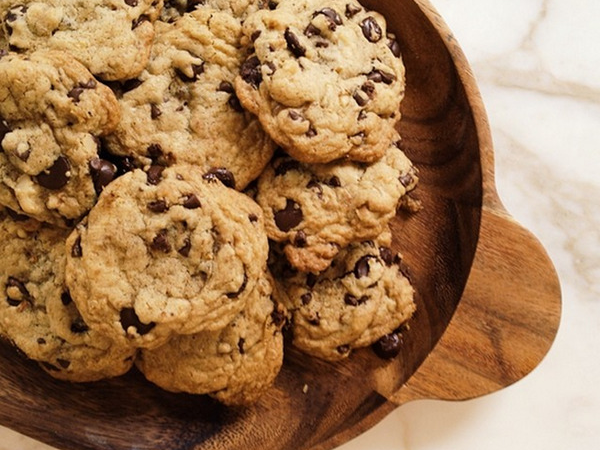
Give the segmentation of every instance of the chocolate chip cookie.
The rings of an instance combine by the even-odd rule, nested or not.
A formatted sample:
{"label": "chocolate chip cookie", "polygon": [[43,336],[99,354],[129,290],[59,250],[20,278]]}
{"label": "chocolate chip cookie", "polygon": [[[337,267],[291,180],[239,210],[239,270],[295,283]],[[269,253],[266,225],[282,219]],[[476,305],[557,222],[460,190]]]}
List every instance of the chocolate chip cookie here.
{"label": "chocolate chip cookie", "polygon": [[386,232],[376,240],[353,244],[339,253],[328,269],[317,275],[298,272],[282,264],[280,259],[275,259],[276,294],[275,298],[289,310],[293,337],[293,345],[308,354],[327,360],[339,360],[347,357],[353,349],[368,346],[396,330],[409,319],[415,310],[414,291],[407,277],[403,274],[401,260],[390,248],[391,234]]}
{"label": "chocolate chip cookie", "polygon": [[97,81],[87,69],[64,53],[40,51],[26,56],[10,53],[0,56],[0,159],[0,204],[42,221],[65,225],[79,218],[91,208],[98,193],[111,178],[110,166],[98,158],[98,137],[111,132],[116,126],[119,119],[119,109],[117,101],[111,90]]}
{"label": "chocolate chip cookie", "polygon": [[244,62],[234,85],[242,106],[257,115],[266,131],[294,158],[306,162],[326,163],[344,156],[357,161],[371,162],[380,158],[394,138],[394,126],[400,118],[399,106],[404,94],[404,67],[399,54],[397,42],[388,36],[384,17],[374,12],[368,11],[354,1],[342,0],[280,0],[274,10],[262,10],[250,15],[244,23],[243,30],[248,46],[254,51]]}
{"label": "chocolate chip cookie", "polygon": [[176,336],[165,345],[153,350],[142,350],[136,364],[149,380],[169,391],[208,394],[228,405],[246,405],[254,402],[271,386],[281,367],[283,358],[283,341],[281,333],[282,313],[274,305],[271,299],[271,280],[267,277],[263,277],[256,286],[249,299],[248,306],[226,327],[222,330],[184,336]]}
{"label": "chocolate chip cookie", "polygon": [[0,335],[10,341],[28,357],[39,362],[44,369],[53,376],[60,379],[82,382],[117,376],[127,372],[133,364],[134,350],[118,345],[108,339],[90,330],[82,320],[74,321],[64,320],[64,327],[68,329],[68,337],[56,332],[56,308],[51,312],[50,304],[69,304],[69,293],[64,282],[65,260],[65,241],[69,230],[54,228],[5,211],[0,213],[0,238],[3,244],[0,250],[0,258],[3,262],[0,268]]}
{"label": "chocolate chip cookie", "polygon": [[104,80],[126,80],[138,76],[145,67],[148,60],[154,32],[152,22],[158,18],[162,8],[162,0],[88,0],[84,2],[77,0],[1,0],[0,5],[0,20],[8,41],[9,48],[14,51],[26,53],[40,49],[50,49],[68,53],[87,67],[94,75]]}
{"label": "chocolate chip cookie", "polygon": [[270,239],[283,244],[286,257],[297,270],[308,272],[319,272],[326,269],[339,250],[352,242],[375,238],[385,230],[389,221],[395,216],[397,208],[402,198],[415,187],[418,179],[415,168],[397,145],[393,144],[388,149],[383,158],[372,164],[354,162],[346,160],[323,164],[311,164],[301,163],[286,155],[275,157],[259,179],[256,198],[264,211],[267,233]]}
{"label": "chocolate chip cookie", "polygon": [[189,334],[207,330],[218,330],[229,324],[245,306],[248,296],[267,268],[268,246],[260,207],[247,196],[227,187],[217,177],[204,175],[195,168],[184,166],[151,166],[146,172],[137,169],[122,176],[107,186],[84,222],[79,224],[67,242],[68,251],[66,280],[71,296],[88,325],[120,342],[136,347],[156,347],[163,344],[174,334]]}
{"label": "chocolate chip cookie", "polygon": [[239,42],[241,34],[240,22],[228,13],[204,7],[184,15],[173,23],[156,22],[156,35],[151,60],[146,71],[137,79],[121,87],[121,103],[122,119],[115,133],[107,139],[107,146],[112,153],[135,157],[143,165],[151,161],[163,164],[187,163],[200,166],[205,172],[217,170],[228,175],[230,186],[240,190],[258,176],[272,155],[275,145],[262,129],[258,120],[241,107],[233,88],[233,82],[243,57]]}

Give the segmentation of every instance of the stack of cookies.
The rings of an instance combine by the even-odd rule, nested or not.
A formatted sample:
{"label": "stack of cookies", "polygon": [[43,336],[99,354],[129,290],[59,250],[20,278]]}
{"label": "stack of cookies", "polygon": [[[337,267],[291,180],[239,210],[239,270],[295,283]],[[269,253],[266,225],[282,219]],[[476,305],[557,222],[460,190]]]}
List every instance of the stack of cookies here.
{"label": "stack of cookies", "polygon": [[148,380],[169,391],[208,394],[229,405],[251,404],[273,384],[283,362],[285,323],[293,346],[310,355],[329,360],[345,359],[354,349],[374,344],[384,357],[398,352],[398,330],[414,313],[413,291],[399,256],[392,251],[389,224],[399,208],[416,209],[410,194],[417,184],[416,170],[401,150],[396,127],[405,84],[398,43],[386,30],[385,18],[352,0],[171,0],[87,0],[0,0],[0,236],[4,241],[0,274],[0,334],[56,378],[83,383],[124,374],[135,364]]}

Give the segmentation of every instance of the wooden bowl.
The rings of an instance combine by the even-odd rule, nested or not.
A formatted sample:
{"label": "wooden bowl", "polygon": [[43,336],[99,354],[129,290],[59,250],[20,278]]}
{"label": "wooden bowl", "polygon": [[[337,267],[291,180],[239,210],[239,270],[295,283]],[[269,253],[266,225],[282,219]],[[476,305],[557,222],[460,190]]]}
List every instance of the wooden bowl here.
{"label": "wooden bowl", "polygon": [[548,351],[557,330],[560,316],[560,287],[551,262],[537,240],[510,217],[500,203],[494,186],[492,142],[483,105],[468,64],[452,35],[427,0],[367,0],[364,4],[383,13],[400,42],[407,71],[407,89],[400,129],[406,151],[420,169],[421,182],[417,192],[425,209],[410,217],[399,217],[393,222],[394,246],[406,256],[418,294],[418,311],[405,334],[402,354],[391,362],[378,359],[370,349],[362,349],[342,363],[325,363],[288,350],[284,366],[275,386],[254,408],[228,409],[204,397],[169,394],[149,384],[135,371],[118,379],[91,384],[77,385],[56,381],[7,346],[0,346],[0,423],[59,448],[76,450],[95,449],[257,449],[266,450],[329,449],[341,444],[369,428],[402,403],[418,398],[459,400],[480,396],[507,386],[529,373]]}

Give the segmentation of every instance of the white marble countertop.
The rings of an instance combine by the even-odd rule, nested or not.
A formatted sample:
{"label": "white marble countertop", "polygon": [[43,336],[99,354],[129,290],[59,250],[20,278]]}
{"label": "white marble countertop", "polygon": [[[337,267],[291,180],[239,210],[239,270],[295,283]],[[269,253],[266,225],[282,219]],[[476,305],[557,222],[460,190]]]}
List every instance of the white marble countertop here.
{"label": "white marble countertop", "polygon": [[[504,203],[514,217],[539,238],[555,264],[561,281],[563,296],[562,322],[555,344],[541,365],[523,380],[501,391],[479,399],[458,403],[419,401],[402,406],[369,431],[343,446],[339,450],[430,450],[449,449],[472,450],[565,450],[596,450],[600,444],[600,166],[600,28],[600,1],[593,0],[431,0],[455,34],[474,70],[487,110],[495,143],[497,189]],[[53,450],[46,446],[0,426],[0,450]]]}

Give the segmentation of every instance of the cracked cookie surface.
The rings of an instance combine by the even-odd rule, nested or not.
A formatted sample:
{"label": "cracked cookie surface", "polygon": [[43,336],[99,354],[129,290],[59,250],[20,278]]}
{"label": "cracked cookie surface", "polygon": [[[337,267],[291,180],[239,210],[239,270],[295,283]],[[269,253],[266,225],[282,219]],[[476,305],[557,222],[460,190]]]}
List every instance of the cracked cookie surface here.
{"label": "cracked cookie surface", "polygon": [[230,173],[232,187],[241,190],[258,176],[273,154],[275,144],[265,133],[256,118],[241,107],[234,91],[233,82],[244,55],[240,47],[241,25],[230,13],[203,7],[185,14],[174,23],[156,22],[156,37],[149,65],[142,75],[124,86],[120,100],[122,119],[116,131],[107,140],[107,146],[112,153],[134,157],[143,164],[150,160],[158,161],[162,164],[187,163],[197,165],[206,171],[218,169]]}
{"label": "cracked cookie surface", "polygon": [[78,226],[68,241],[67,280],[71,295],[88,325],[117,340],[139,347],[156,347],[163,344],[174,334],[188,334],[223,328],[245,307],[248,296],[266,269],[268,246],[260,207],[247,196],[225,186],[217,178],[204,176],[195,168],[184,166],[163,167],[151,166],[146,173],[138,169],[123,175],[106,188],[84,222]]}
{"label": "cracked cookie surface", "polygon": [[404,93],[404,67],[400,58],[397,42],[387,34],[385,19],[378,13],[367,11],[357,3],[345,0],[281,0],[274,10],[261,10],[249,16],[242,27],[248,45],[254,52],[243,64],[235,85],[237,94],[243,106],[257,115],[266,131],[294,158],[306,162],[328,162],[345,156],[358,161],[374,161],[381,157],[393,139],[394,127],[400,117],[399,106]]}
{"label": "cracked cookie surface", "polygon": [[98,180],[98,137],[109,133],[116,127],[119,117],[118,103],[111,90],[97,81],[87,69],[64,53],[40,51],[27,56],[10,53],[0,57],[0,203],[20,213],[28,215],[36,219],[62,225],[79,218],[90,209],[103,185],[111,181],[105,175]]}
{"label": "cracked cookie surface", "polygon": [[418,179],[414,167],[397,145],[392,144],[382,159],[371,164],[348,161],[337,161],[327,164],[311,164],[301,163],[284,155],[274,158],[259,179],[256,197],[264,212],[267,232],[269,238],[284,245],[284,252],[289,262],[298,270],[308,272],[319,272],[326,269],[340,249],[353,242],[375,238],[383,232],[395,214],[402,197],[415,188]]}
{"label": "cracked cookie surface", "polygon": [[[0,237],[4,243],[0,251],[0,257],[3,262],[0,268],[0,334],[10,341],[30,358],[40,363],[41,367],[54,377],[65,380],[82,382],[117,376],[127,372],[133,364],[134,352],[129,348],[117,345],[107,338],[89,329],[85,323],[78,318],[75,310],[69,318],[60,311],[70,303],[68,290],[65,284],[65,241],[70,231],[51,227],[33,220],[0,211]],[[63,333],[58,332],[58,328],[64,328]]]}
{"label": "cracked cookie surface", "polygon": [[144,68],[148,60],[154,31],[151,21],[156,20],[162,8],[162,0],[87,0],[83,2],[78,0],[0,0],[0,19],[9,48],[18,52],[28,53],[40,49],[50,49],[68,53],[83,64],[95,75],[104,80],[125,80],[137,76]]}

